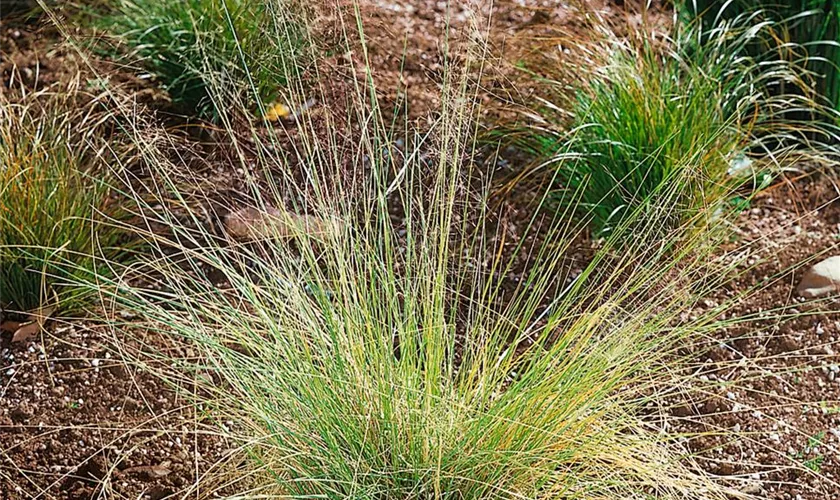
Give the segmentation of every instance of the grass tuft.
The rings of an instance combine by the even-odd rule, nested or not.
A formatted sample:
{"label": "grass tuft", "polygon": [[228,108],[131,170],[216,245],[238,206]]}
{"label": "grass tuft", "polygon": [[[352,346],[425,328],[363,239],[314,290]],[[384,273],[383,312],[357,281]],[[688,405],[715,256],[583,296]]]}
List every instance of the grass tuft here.
{"label": "grass tuft", "polygon": [[[215,235],[189,200],[214,198],[212,191],[189,198],[173,173],[181,169],[139,134],[135,135],[156,181],[136,197],[147,227],[166,227],[169,233],[140,232],[155,253],[118,275],[136,279],[106,281],[102,292],[146,321],[143,328],[189,343],[195,355],[185,360],[154,350],[137,355],[173,386],[185,381],[221,434],[238,444],[243,453],[232,466],[229,488],[241,495],[339,499],[725,498],[724,489],[691,470],[673,436],[648,430],[643,414],[651,381],[669,377],[658,364],[676,342],[709,326],[711,315],[682,321],[697,299],[679,277],[703,276],[710,247],[678,227],[662,245],[657,220],[637,221],[641,229],[630,250],[617,255],[617,239],[609,239],[574,280],[567,263],[581,230],[561,212],[527,222],[511,247],[483,192],[468,182],[474,172],[479,98],[470,76],[480,72],[482,46],[454,57],[468,67],[462,72],[447,65],[441,110],[426,134],[416,134],[405,152],[391,147],[399,138],[379,111],[370,75],[347,92],[351,102],[346,116],[307,114],[299,118],[292,147],[281,151],[253,129],[256,154],[240,151],[241,168],[256,161],[264,179],[245,177],[243,191],[252,194],[246,219],[259,221],[259,241],[243,243],[233,234]],[[328,222],[329,234],[310,232],[312,216]],[[213,102],[237,102],[235,95],[219,94]],[[513,271],[522,258],[530,263],[524,271]],[[675,211],[663,198],[662,215]],[[228,128],[233,139],[244,132]]]}
{"label": "grass tuft", "polygon": [[114,257],[122,231],[103,223],[106,217],[117,216],[120,212],[109,198],[108,176],[98,169],[97,152],[88,141],[83,115],[63,110],[57,101],[42,102],[32,98],[27,104],[2,103],[0,107],[0,308],[19,311],[28,311],[51,302],[57,297],[62,308],[71,309],[79,304],[86,292],[86,287],[72,286],[73,282],[93,278],[102,262],[97,256],[103,249],[106,257]]}
{"label": "grass tuft", "polygon": [[[636,211],[659,207],[663,198],[676,204],[672,220],[661,220],[662,228],[674,228],[701,213],[715,218],[731,208],[730,200],[739,187],[759,188],[775,173],[808,155],[818,156],[818,145],[808,134],[825,138],[826,134],[814,123],[794,117],[803,110],[821,112],[820,106],[812,100],[796,66],[784,60],[761,61],[751,58],[744,48],[765,34],[763,25],[745,28],[733,23],[724,23],[707,33],[693,27],[678,31],[673,40],[656,41],[648,35],[635,44],[613,40],[606,47],[610,62],[595,75],[587,88],[580,90],[571,106],[574,118],[572,131],[546,135],[545,128],[534,133],[530,141],[545,159],[543,164],[557,168],[560,205],[574,204],[580,216],[586,214],[596,236],[609,235]],[[778,93],[781,83],[805,91],[797,93]]]}
{"label": "grass tuft", "polygon": [[298,82],[305,57],[305,26],[301,6],[292,0],[251,1],[243,0],[192,0],[176,1],[154,0],[112,0],[109,4],[110,12],[101,19],[101,26],[124,41],[159,80],[175,101],[189,110],[204,115],[213,114],[216,104],[212,103],[210,85],[223,85],[226,93],[233,89],[259,98],[252,109],[259,108],[283,96],[283,91],[290,82]]}

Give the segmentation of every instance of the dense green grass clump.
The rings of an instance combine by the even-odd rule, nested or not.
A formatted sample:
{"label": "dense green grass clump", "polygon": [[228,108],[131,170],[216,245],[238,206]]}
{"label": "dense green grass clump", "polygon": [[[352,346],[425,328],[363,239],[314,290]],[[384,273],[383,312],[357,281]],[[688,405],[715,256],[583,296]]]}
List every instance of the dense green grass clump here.
{"label": "dense green grass clump", "polygon": [[102,261],[94,257],[103,249],[111,257],[122,232],[102,223],[106,215],[116,215],[117,210],[109,203],[108,176],[95,169],[97,152],[85,141],[83,116],[54,109],[40,109],[37,102],[30,105],[13,105],[2,101],[0,108],[0,308],[21,311],[27,311],[52,302],[57,297],[65,308],[76,306],[85,293],[85,288],[68,284],[93,278]]}
{"label": "dense green grass clump", "polygon": [[560,180],[566,192],[563,200],[581,198],[580,208],[592,214],[594,232],[601,234],[610,232],[634,211],[647,204],[654,204],[668,191],[679,192],[674,199],[681,209],[671,213],[677,219],[663,222],[665,226],[673,227],[708,204],[715,203],[735,185],[726,175],[730,159],[743,152],[745,138],[738,134],[721,103],[722,94],[718,81],[703,74],[699,68],[683,68],[677,59],[659,60],[651,49],[644,48],[638,58],[630,59],[631,54],[620,54],[609,71],[607,78],[594,81],[590,90],[580,93],[575,112],[580,131],[573,148],[581,157],[559,162]]}
{"label": "dense green grass clump", "polygon": [[[149,351],[141,356],[176,386],[181,379],[199,385],[200,402],[215,430],[242,447],[244,466],[233,464],[228,487],[242,494],[300,498],[405,500],[410,499],[485,500],[489,499],[624,498],[723,499],[722,489],[689,471],[669,437],[648,431],[640,416],[646,384],[669,377],[659,363],[676,341],[708,328],[709,316],[684,324],[678,318],[695,303],[687,285],[669,276],[679,261],[683,275],[702,275],[708,254],[668,256],[656,240],[640,236],[624,257],[605,262],[617,247],[608,243],[573,285],[556,282],[569,272],[562,265],[577,233],[558,218],[547,235],[550,243],[492,259],[499,250],[466,227],[459,184],[463,138],[443,138],[432,187],[423,187],[411,173],[394,193],[406,202],[407,227],[397,223],[381,202],[386,184],[377,181],[361,193],[335,190],[336,200],[315,200],[316,213],[337,221],[332,234],[311,234],[274,213],[279,230],[256,247],[218,243],[213,237],[180,225],[172,213],[145,209],[153,224],[169,224],[173,235],[146,235],[148,243],[172,257],[145,261],[145,280],[156,285],[146,290],[115,282],[113,296],[124,307],[150,321],[143,326],[188,343],[197,355],[191,359],[171,359]],[[501,283],[515,258],[532,251],[536,258],[517,283]],[[255,206],[277,206],[281,200],[269,196],[255,201]],[[330,144],[319,142],[316,151],[321,155]],[[157,201],[179,196],[176,190]]]}
{"label": "dense green grass clump", "polygon": [[789,160],[794,144],[800,143],[811,126],[804,122],[791,127],[791,110],[813,108],[805,94],[781,94],[775,91],[782,80],[790,86],[801,84],[794,66],[780,59],[760,65],[743,48],[762,33],[759,29],[746,30],[723,24],[709,34],[692,29],[678,34],[669,47],[655,47],[647,38],[634,47],[616,43],[609,46],[610,63],[594,77],[588,88],[578,92],[573,108],[575,119],[573,137],[553,142],[541,139],[545,152],[562,145],[562,151],[547,162],[557,168],[562,204],[575,203],[579,213],[588,215],[595,234],[607,235],[637,211],[648,212],[666,198],[676,205],[670,219],[661,219],[662,228],[673,228],[697,214],[720,215],[733,191],[744,183],[764,182],[763,167],[779,168]]}
{"label": "dense green grass clump", "polygon": [[202,114],[213,113],[210,86],[222,86],[228,93],[232,88],[259,97],[257,105],[268,105],[292,81],[296,81],[304,55],[305,26],[299,5],[291,0],[250,1],[244,0],[114,0],[110,2],[111,12],[102,19],[102,25],[110,32],[120,37],[143,61],[177,103]]}
{"label": "dense green grass clump", "polygon": [[[720,20],[750,19],[754,23],[772,22],[775,43],[769,43],[765,40],[756,40],[747,48],[753,57],[761,58],[769,54],[778,56],[780,52],[791,52],[782,55],[800,62],[813,79],[816,91],[827,99],[835,108],[840,111],[840,3],[834,1],[809,0],[782,1],[778,0],[687,0],[681,6],[690,24],[699,18],[707,28],[718,24]],[[779,40],[788,45],[779,45]]]}

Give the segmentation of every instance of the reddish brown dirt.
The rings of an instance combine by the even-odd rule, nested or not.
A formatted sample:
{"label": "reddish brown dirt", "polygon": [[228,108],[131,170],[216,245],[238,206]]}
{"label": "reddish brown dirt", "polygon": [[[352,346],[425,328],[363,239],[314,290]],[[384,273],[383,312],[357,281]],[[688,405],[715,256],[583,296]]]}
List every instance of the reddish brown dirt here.
{"label": "reddish brown dirt", "polygon": [[[738,218],[734,242],[720,250],[734,256],[749,243],[750,254],[739,255],[745,261],[737,270],[744,274],[730,283],[726,290],[705,300],[705,307],[713,307],[769,279],[771,284],[737,302],[728,315],[732,318],[772,311],[773,316],[790,315],[785,319],[770,321],[757,320],[726,328],[682,352],[690,361],[685,380],[693,381],[694,399],[675,398],[669,412],[675,419],[670,430],[709,433],[689,440],[689,448],[703,457],[699,463],[710,472],[725,477],[731,485],[762,498],[821,500],[840,497],[840,347],[840,299],[823,299],[815,303],[806,303],[794,291],[806,268],[798,264],[810,260],[816,262],[840,252],[840,193],[836,180],[818,175],[788,185],[783,183],[763,196]],[[696,398],[704,392],[708,397]]]}
{"label": "reddish brown dirt", "polygon": [[[0,484],[0,498],[18,499],[45,498],[76,500],[101,497],[157,499],[167,498],[189,488],[199,474],[206,472],[227,453],[223,442],[212,435],[212,425],[201,418],[202,410],[177,397],[171,388],[144,372],[141,368],[122,361],[106,328],[81,322],[66,324],[53,323],[42,338],[11,346],[6,338],[0,344]],[[150,337],[160,350],[172,352],[158,338]]]}
{"label": "reddish brown dirt", "polygon": [[[595,63],[590,45],[605,40],[595,27],[599,24],[608,24],[619,36],[644,23],[660,34],[669,24],[668,14],[655,2],[645,10],[602,0],[559,2],[551,0],[520,0],[446,2],[435,0],[364,0],[359,2],[368,46],[368,55],[379,94],[388,102],[408,103],[408,115],[415,118],[427,116],[439,109],[445,62],[441,55],[444,46],[463,47],[465,39],[472,39],[486,60],[481,69],[483,113],[497,121],[501,119],[512,124],[532,120],[527,111],[538,105],[534,95],[561,105],[570,94],[571,84],[584,84]],[[348,6],[346,18],[353,11]]]}

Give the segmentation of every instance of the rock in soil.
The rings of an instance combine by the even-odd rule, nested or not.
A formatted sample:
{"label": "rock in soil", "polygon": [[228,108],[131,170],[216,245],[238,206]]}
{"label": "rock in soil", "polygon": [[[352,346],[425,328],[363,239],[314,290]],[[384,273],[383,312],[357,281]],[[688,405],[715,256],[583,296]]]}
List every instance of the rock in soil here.
{"label": "rock in soil", "polygon": [[809,269],[805,274],[797,289],[798,294],[806,298],[814,298],[837,293],[840,289],[840,256],[832,256],[818,263]]}
{"label": "rock in soil", "polygon": [[270,206],[264,212],[250,206],[232,212],[225,218],[225,229],[230,236],[238,240],[258,240],[293,237],[299,234],[307,234],[318,237],[330,237],[339,233],[341,225],[336,221],[309,215],[300,215],[284,211]]}

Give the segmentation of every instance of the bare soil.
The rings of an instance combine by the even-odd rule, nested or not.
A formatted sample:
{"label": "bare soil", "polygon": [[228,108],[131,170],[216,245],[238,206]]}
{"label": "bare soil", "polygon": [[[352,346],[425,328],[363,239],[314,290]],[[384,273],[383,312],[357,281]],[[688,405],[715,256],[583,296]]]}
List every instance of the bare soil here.
{"label": "bare soil", "polygon": [[[750,252],[739,270],[742,274],[717,296],[706,298],[705,305],[711,308],[761,284],[771,283],[747,298],[737,300],[730,317],[741,318],[757,315],[757,319],[724,329],[682,352],[690,361],[687,370],[708,396],[698,401],[675,397],[669,411],[675,420],[665,420],[672,430],[704,433],[688,441],[689,448],[703,457],[700,462],[708,471],[729,478],[732,485],[763,498],[820,500],[840,497],[840,319],[840,299],[829,298],[807,303],[794,292],[810,260],[813,264],[840,252],[840,192],[836,178],[815,174],[793,183],[781,183],[766,193],[738,219],[733,242],[720,250],[734,255],[749,242]],[[784,313],[784,320],[761,320],[761,312],[771,312],[775,318]]]}
{"label": "bare soil", "polygon": [[[0,345],[0,363],[2,367],[0,397],[0,450],[2,454],[0,465],[0,499],[50,498],[76,500],[102,497],[160,499],[183,493],[216,463],[228,454],[223,442],[215,437],[205,411],[177,397],[172,389],[143,370],[124,361],[120,353],[112,350],[114,342],[107,328],[83,322],[56,323],[40,339],[10,346],[7,338]],[[169,346],[160,345],[162,339],[152,337],[162,352],[171,352]]]}

